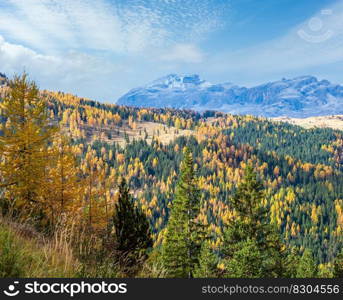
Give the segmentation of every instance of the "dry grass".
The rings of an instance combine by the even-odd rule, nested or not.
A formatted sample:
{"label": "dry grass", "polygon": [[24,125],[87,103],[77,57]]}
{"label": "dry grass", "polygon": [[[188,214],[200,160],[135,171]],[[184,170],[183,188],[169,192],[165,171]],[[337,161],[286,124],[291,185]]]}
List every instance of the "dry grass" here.
{"label": "dry grass", "polygon": [[[312,128],[330,128],[339,130],[343,130],[343,115],[334,115],[330,116],[323,116],[303,118],[299,118],[281,117],[270,118],[270,120],[280,122],[285,122],[303,127],[307,129]],[[221,120],[220,119],[220,118],[211,117],[213,118],[208,118],[206,121],[207,124],[212,125],[216,122]]]}
{"label": "dry grass", "polygon": [[72,242],[73,226],[60,226],[54,233],[53,237],[45,242],[42,250],[43,250],[45,256],[45,260],[49,262],[51,266],[56,266],[59,271],[67,277],[73,276],[79,267],[79,262],[75,257],[73,253]]}
{"label": "dry grass", "polygon": [[[1,218],[0,221],[0,231],[2,239],[0,246],[0,253],[3,259],[5,253],[10,256],[2,262],[3,270],[7,264],[16,264],[16,269],[13,275],[24,277],[74,277],[79,267],[79,261],[73,256],[72,249],[70,242],[69,233],[67,229],[61,229],[56,231],[53,237],[49,239],[38,233],[28,224],[22,224]],[[11,276],[5,272],[2,276]],[[0,273],[4,271],[0,268]]]}
{"label": "dry grass", "polygon": [[150,144],[153,138],[157,138],[160,142],[164,144],[168,144],[176,138],[180,136],[188,136],[193,135],[194,131],[186,129],[178,129],[175,127],[169,127],[165,125],[160,123],[150,122],[137,122],[135,129],[130,128],[127,123],[124,122],[122,126],[118,126],[109,128],[103,127],[100,128],[87,126],[81,127],[86,133],[87,139],[88,141],[97,140],[101,140],[110,144],[117,143],[123,147],[126,145],[126,135],[130,141],[144,139],[146,138],[147,142]]}
{"label": "dry grass", "polygon": [[292,118],[284,117],[272,118],[272,120],[276,121],[287,122],[291,124],[301,126],[305,128],[330,128],[334,129],[343,130],[343,115],[335,115],[333,116],[321,116],[317,117],[301,118]]}

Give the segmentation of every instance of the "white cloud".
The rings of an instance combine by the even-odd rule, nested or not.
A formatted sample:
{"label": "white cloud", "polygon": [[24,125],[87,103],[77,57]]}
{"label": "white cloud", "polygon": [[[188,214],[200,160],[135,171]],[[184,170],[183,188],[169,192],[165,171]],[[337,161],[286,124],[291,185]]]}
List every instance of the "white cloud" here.
{"label": "white cloud", "polygon": [[221,26],[220,17],[227,5],[213,5],[212,0],[205,0],[197,2],[189,0],[158,0],[154,1],[138,0],[122,1],[96,0],[0,0],[0,71],[12,75],[26,70],[39,84],[42,88],[55,89],[76,93],[82,96],[95,97],[99,99],[112,100],[136,85],[153,79],[170,68],[175,72],[175,62],[199,64],[204,56],[195,44],[210,32]]}
{"label": "white cloud", "polygon": [[54,90],[60,90],[68,92],[72,92],[84,97],[103,98],[111,99],[115,93],[115,87],[111,87],[111,82],[115,77],[116,72],[119,80],[120,74],[124,74],[124,66],[119,64],[116,65],[112,63],[99,58],[82,53],[72,51],[66,52],[64,56],[44,55],[26,47],[8,42],[0,35],[0,70],[10,76],[16,73],[20,73],[25,70],[29,72],[30,76],[37,81],[42,88]]}
{"label": "white cloud", "polygon": [[132,25],[130,30],[124,30],[123,25],[123,20],[117,15],[112,7],[102,0],[97,0],[95,5],[94,1],[84,0],[86,1],[75,0],[71,1],[65,0],[56,1],[38,0],[13,0],[9,1],[8,9],[0,12],[0,32],[2,31],[18,42],[22,42],[35,49],[47,52],[69,49],[85,49],[105,50],[118,52],[142,50],[138,48],[145,45],[139,44],[133,44],[128,41],[139,32],[144,39],[149,39],[151,34],[158,34],[148,27],[143,27],[137,23]]}
{"label": "white cloud", "polygon": [[165,53],[160,56],[160,59],[166,61],[184,62],[187,63],[199,63],[203,61],[204,56],[202,52],[194,45],[190,44],[176,44]]}
{"label": "white cloud", "polygon": [[122,54],[129,53],[135,53],[175,43],[179,39],[189,39],[193,37],[199,38],[206,33],[220,26],[219,17],[220,10],[213,7],[210,11],[207,6],[211,5],[211,1],[205,0],[198,3],[183,1],[161,2],[157,5],[152,2],[139,0],[124,1],[84,0],[4,0],[0,12],[0,33],[15,42],[22,43],[33,49],[48,52],[62,51],[66,49],[75,49],[109,51]]}
{"label": "white cloud", "polygon": [[[2,68],[9,71],[13,70],[17,70],[19,66],[19,68],[23,68],[27,65],[35,65],[39,64],[40,65],[45,64],[50,65],[56,63],[57,61],[55,57],[41,55],[32,50],[20,45],[13,44],[6,42],[4,38],[0,35],[0,64]],[[18,65],[19,61],[21,63]]]}

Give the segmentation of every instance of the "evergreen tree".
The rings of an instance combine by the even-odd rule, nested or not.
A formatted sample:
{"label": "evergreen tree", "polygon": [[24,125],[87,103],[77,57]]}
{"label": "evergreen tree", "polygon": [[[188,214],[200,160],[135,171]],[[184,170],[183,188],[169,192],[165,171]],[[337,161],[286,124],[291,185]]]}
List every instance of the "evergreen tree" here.
{"label": "evergreen tree", "polygon": [[261,252],[255,240],[247,239],[237,244],[237,251],[235,251],[230,259],[226,260],[225,265],[225,277],[232,278],[260,278],[266,276],[264,268],[264,260],[268,259],[265,253]]}
{"label": "evergreen tree", "polygon": [[313,278],[317,276],[317,267],[314,261],[313,256],[310,250],[306,249],[303,254],[299,261],[299,263],[296,269],[296,277],[299,278]]}
{"label": "evergreen tree", "polygon": [[[243,181],[239,184],[235,193],[229,203],[234,211],[235,215],[234,219],[230,221],[225,230],[224,235],[224,244],[222,250],[225,265],[239,264],[239,260],[235,259],[242,249],[242,244],[245,248],[243,254],[256,250],[256,253],[250,253],[251,256],[256,256],[263,257],[260,268],[252,268],[249,273],[251,277],[274,277],[281,276],[282,272],[282,260],[283,258],[282,247],[279,236],[273,225],[270,224],[268,210],[263,206],[264,194],[263,186],[257,178],[256,174],[251,166],[247,166]],[[226,276],[233,276],[232,271],[228,270]],[[245,269],[242,264],[241,269]],[[237,265],[234,269],[238,270]],[[230,262],[231,259],[236,262]]]}
{"label": "evergreen tree", "polygon": [[290,249],[284,260],[284,272],[283,277],[288,278],[296,278],[297,274],[297,268],[299,264],[300,257],[296,248],[294,247]]}
{"label": "evergreen tree", "polygon": [[336,278],[343,278],[343,249],[340,254],[338,254],[334,261],[333,272],[333,277]]}
{"label": "evergreen tree", "polygon": [[211,248],[209,242],[204,242],[202,245],[199,257],[199,263],[195,268],[194,273],[194,277],[199,278],[214,278],[218,277],[218,272],[219,272],[217,267],[218,263],[218,258]]}
{"label": "evergreen tree", "polygon": [[129,189],[125,179],[123,178],[120,184],[119,189],[118,201],[115,205],[115,208],[112,223],[114,235],[114,249],[115,256],[119,263],[119,266],[124,273],[131,275],[136,271],[137,264],[146,258],[146,252],[148,248],[152,247],[153,244],[151,236],[151,231],[149,223],[144,213],[137,207],[136,208],[129,193]]}
{"label": "evergreen tree", "polygon": [[39,209],[39,201],[38,197],[42,187],[47,164],[46,158],[49,154],[47,148],[55,129],[48,118],[46,103],[39,95],[39,91],[35,83],[28,80],[27,73],[20,76],[16,76],[9,83],[10,89],[9,93],[3,100],[1,104],[2,116],[6,122],[2,129],[2,133],[0,137],[0,153],[2,160],[0,166],[1,179],[0,186],[5,189],[5,196],[8,201],[9,206],[15,210],[21,208],[21,214]]}
{"label": "evergreen tree", "polygon": [[195,174],[192,154],[189,148],[185,148],[184,159],[181,165],[181,174],[176,189],[176,194],[172,204],[170,216],[166,230],[163,245],[162,257],[164,266],[167,270],[169,277],[193,277],[194,270],[198,263],[199,255],[204,236],[204,232],[203,227],[196,219],[200,211],[200,197]]}

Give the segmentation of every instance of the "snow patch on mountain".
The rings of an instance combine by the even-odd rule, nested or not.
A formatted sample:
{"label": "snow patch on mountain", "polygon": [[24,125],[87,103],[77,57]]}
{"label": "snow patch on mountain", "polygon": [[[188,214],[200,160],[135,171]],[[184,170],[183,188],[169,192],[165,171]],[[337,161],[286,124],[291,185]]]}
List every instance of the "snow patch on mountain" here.
{"label": "snow patch on mountain", "polygon": [[295,117],[306,117],[324,115],[343,114],[343,86],[331,84],[328,80],[323,80],[319,81],[315,76],[302,76],[291,79],[283,79],[279,81],[266,83],[252,88],[240,87],[231,83],[213,84],[200,78],[199,75],[183,75],[171,74],[153,81],[145,86],[133,89],[119,99],[116,104],[123,105],[141,107],[155,107],[160,108],[164,107],[182,109],[191,109],[199,111],[210,110],[214,110],[237,114],[249,114],[270,117],[278,117],[282,116]]}

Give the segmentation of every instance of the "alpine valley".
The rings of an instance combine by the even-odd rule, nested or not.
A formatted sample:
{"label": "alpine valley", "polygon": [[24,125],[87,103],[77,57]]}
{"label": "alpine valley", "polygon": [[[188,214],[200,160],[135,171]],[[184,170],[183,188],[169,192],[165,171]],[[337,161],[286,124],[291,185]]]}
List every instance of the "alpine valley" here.
{"label": "alpine valley", "polygon": [[[267,84],[251,89],[237,87],[230,84],[211,85],[195,75],[182,77],[170,75],[143,88],[133,90],[119,100],[118,104],[107,104],[65,93],[38,89],[24,74],[11,80],[0,72],[0,276],[11,277],[188,277],[188,273],[174,267],[175,256],[187,237],[188,216],[185,202],[191,195],[196,201],[192,210],[196,217],[192,223],[198,250],[192,272],[193,277],[341,277],[343,236],[343,132],[338,127],[312,126],[324,122],[324,117],[312,117],[298,126],[293,116],[307,116],[342,112],[342,88],[309,76]],[[276,120],[244,113],[272,116],[287,115]],[[339,126],[340,116],[330,117],[330,124]],[[236,115],[207,109],[223,110],[242,114]],[[188,250],[181,257],[188,257]]]}

